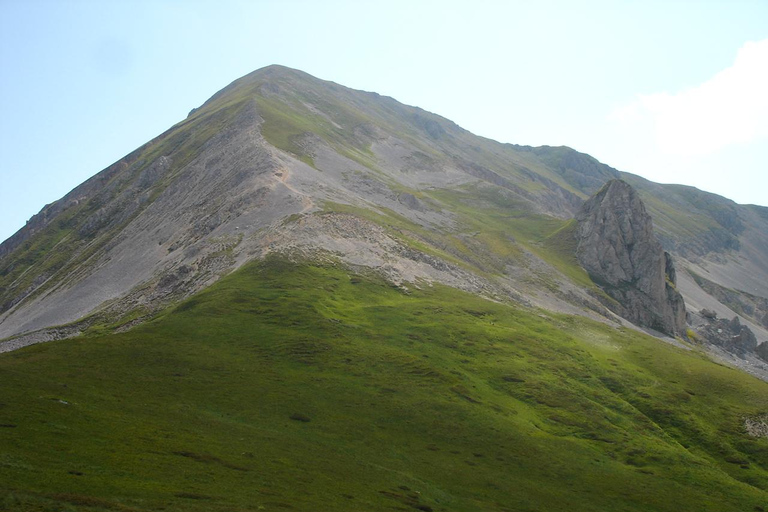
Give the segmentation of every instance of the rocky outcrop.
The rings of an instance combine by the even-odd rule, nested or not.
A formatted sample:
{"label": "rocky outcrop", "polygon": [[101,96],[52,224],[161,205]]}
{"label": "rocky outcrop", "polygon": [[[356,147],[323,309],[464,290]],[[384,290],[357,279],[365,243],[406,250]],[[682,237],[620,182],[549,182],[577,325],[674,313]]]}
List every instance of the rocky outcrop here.
{"label": "rocky outcrop", "polygon": [[614,301],[605,300],[605,305],[621,316],[640,326],[648,327],[669,335],[682,335],[685,331],[685,306],[681,295],[676,289],[676,274],[671,256],[663,250],[653,231],[652,221],[636,191],[623,180],[611,180],[583,205],[577,216],[577,256],[580,263],[593,279]]}
{"label": "rocky outcrop", "polygon": [[729,352],[742,356],[747,353],[756,352],[758,345],[755,335],[747,326],[742,324],[737,315],[733,319],[729,320],[725,319],[709,318],[709,322],[700,330],[699,334],[705,338],[711,343],[720,347]]}
{"label": "rocky outcrop", "polygon": [[768,341],[766,341],[757,346],[755,351],[758,357],[767,362],[768,362]]}

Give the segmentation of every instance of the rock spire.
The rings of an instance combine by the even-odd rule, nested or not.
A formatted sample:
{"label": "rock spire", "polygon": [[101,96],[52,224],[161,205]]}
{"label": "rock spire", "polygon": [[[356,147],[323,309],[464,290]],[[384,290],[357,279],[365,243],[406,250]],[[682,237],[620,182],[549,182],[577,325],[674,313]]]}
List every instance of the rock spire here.
{"label": "rock spire", "polygon": [[583,205],[577,216],[577,256],[580,263],[587,271],[591,277],[613,300],[605,300],[607,306],[621,316],[640,326],[648,327],[669,335],[683,335],[685,331],[685,306],[681,295],[676,289],[676,277],[672,257],[663,250],[653,231],[652,220],[637,192],[627,183],[621,180],[611,180]]}

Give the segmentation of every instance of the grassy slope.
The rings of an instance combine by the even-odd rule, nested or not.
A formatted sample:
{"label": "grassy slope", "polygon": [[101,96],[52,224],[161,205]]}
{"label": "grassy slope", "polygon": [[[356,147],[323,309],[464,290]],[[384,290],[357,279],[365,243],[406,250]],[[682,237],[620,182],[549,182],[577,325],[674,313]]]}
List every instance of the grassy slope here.
{"label": "grassy slope", "polygon": [[404,293],[370,276],[351,276],[340,268],[286,264],[273,259],[244,268],[161,317],[127,333],[54,342],[0,356],[0,510],[513,510],[732,511],[757,510],[768,502],[768,439],[752,439],[742,433],[742,417],[768,411],[767,384],[634,332],[617,331],[581,318],[539,314],[436,286]]}
{"label": "grassy slope", "polygon": [[466,257],[486,254],[497,258],[496,273],[504,273],[506,263],[525,264],[521,256],[521,248],[530,251],[577,284],[586,288],[598,290],[575,257],[574,221],[564,221],[549,216],[532,213],[512,200],[499,187],[487,186],[483,187],[470,187],[465,190],[447,190],[431,191],[429,195],[450,206],[452,212],[456,212],[464,233],[472,233],[477,244],[465,252]]}

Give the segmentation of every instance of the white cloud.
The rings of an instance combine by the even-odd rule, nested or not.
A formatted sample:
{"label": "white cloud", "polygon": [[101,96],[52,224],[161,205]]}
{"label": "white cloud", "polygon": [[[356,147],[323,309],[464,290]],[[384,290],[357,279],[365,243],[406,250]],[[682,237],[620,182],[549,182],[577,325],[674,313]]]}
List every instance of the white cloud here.
{"label": "white cloud", "polygon": [[672,94],[665,92],[648,95],[640,95],[633,101],[617,108],[608,116],[609,120],[628,127],[648,120],[652,122],[657,149],[666,154],[693,157],[709,155],[729,146],[753,143],[762,139],[768,139],[768,39],[757,42],[749,42],[741,47],[732,66],[723,70],[701,85]]}

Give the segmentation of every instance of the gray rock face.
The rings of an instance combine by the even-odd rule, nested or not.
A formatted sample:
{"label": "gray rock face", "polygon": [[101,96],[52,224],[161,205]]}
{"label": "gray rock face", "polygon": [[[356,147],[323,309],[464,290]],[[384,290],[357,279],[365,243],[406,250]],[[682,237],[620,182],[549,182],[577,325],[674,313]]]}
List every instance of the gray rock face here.
{"label": "gray rock face", "polygon": [[709,342],[721,347],[727,351],[742,356],[746,353],[756,352],[758,356],[763,357],[761,352],[765,352],[766,347],[758,351],[758,344],[755,335],[747,326],[742,324],[736,315],[732,320],[710,318],[708,323],[700,332]]}
{"label": "gray rock face", "polygon": [[600,287],[617,302],[606,301],[606,305],[616,313],[638,325],[648,327],[670,335],[683,334],[685,330],[685,306],[682,297],[675,288],[676,275],[671,256],[664,251],[654,235],[652,221],[636,191],[623,180],[611,180],[583,205],[576,217],[578,224],[577,235],[578,239],[577,256],[580,263]]}
{"label": "gray rock face", "polygon": [[768,362],[768,342],[764,342],[757,346],[755,351],[758,357],[767,362]]}

